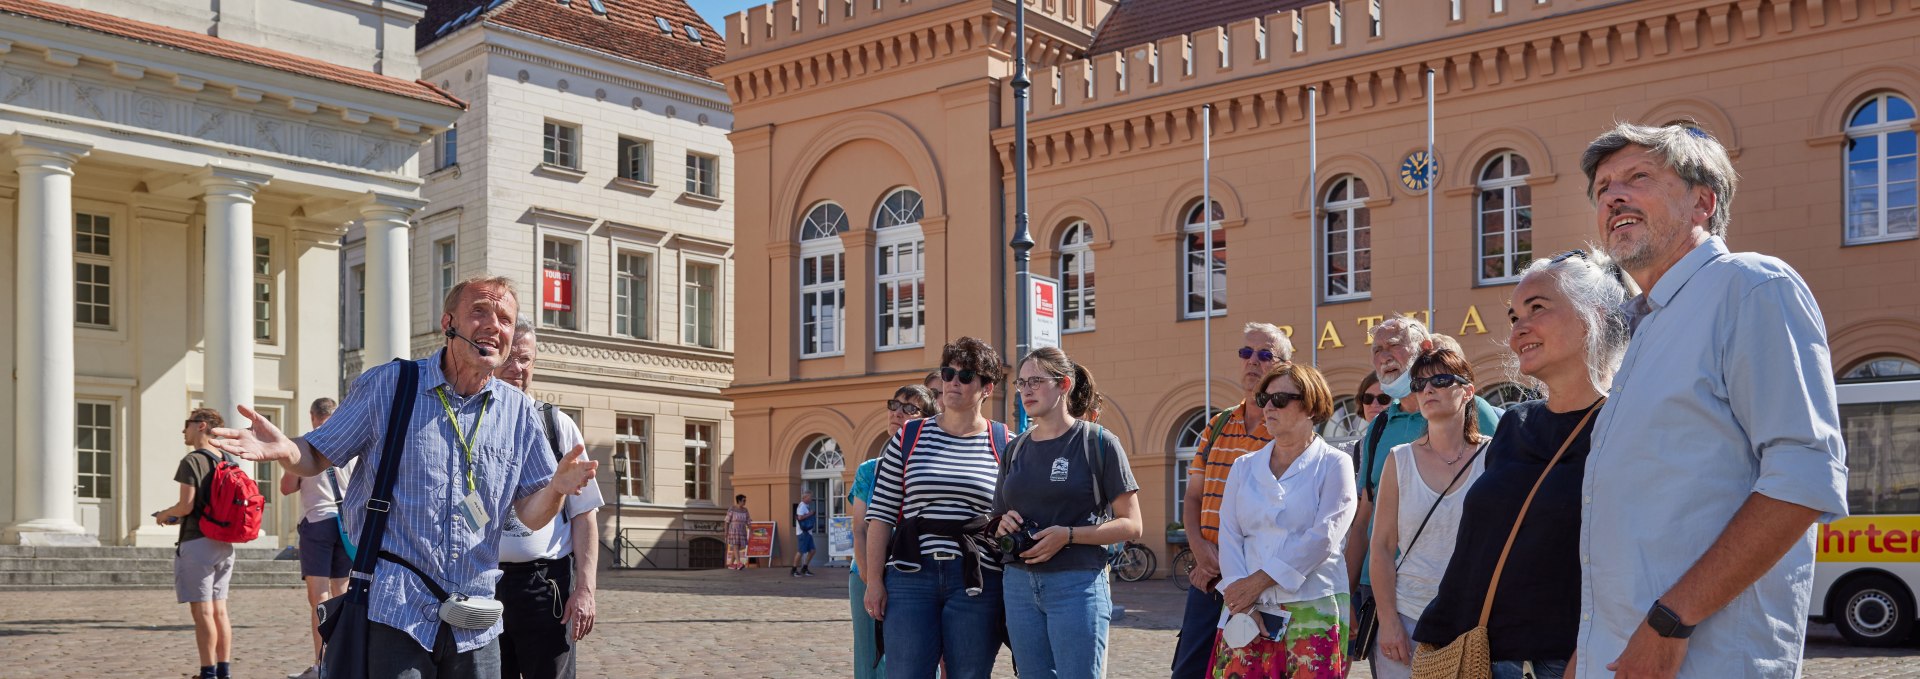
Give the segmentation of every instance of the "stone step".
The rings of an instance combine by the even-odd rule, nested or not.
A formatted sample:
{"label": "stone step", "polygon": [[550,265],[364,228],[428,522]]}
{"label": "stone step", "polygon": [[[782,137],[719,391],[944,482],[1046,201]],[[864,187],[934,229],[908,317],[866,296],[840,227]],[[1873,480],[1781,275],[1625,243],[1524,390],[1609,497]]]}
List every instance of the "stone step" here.
{"label": "stone step", "polygon": [[[140,572],[154,571],[172,573],[173,559],[145,559],[123,558],[93,559],[37,558],[12,558],[0,557],[0,573],[13,572],[69,571],[80,572],[108,572],[117,571]],[[236,570],[268,572],[299,572],[299,562],[291,560],[283,561],[246,559],[236,561]]]}
{"label": "stone step", "polygon": [[[37,546],[0,545],[0,559],[11,558],[96,559],[121,559],[130,558],[171,560],[174,556],[174,547],[139,547],[117,546],[83,547],[61,546],[55,547]],[[235,550],[237,560],[270,560],[282,550],[276,548],[239,546]]]}
{"label": "stone step", "polygon": [[[0,586],[21,588],[62,587],[114,588],[132,586],[173,586],[173,576],[171,570],[165,572],[149,571],[92,572],[64,571],[0,572]],[[292,586],[301,583],[297,572],[282,572],[250,571],[236,567],[229,586],[246,587],[275,586]]]}

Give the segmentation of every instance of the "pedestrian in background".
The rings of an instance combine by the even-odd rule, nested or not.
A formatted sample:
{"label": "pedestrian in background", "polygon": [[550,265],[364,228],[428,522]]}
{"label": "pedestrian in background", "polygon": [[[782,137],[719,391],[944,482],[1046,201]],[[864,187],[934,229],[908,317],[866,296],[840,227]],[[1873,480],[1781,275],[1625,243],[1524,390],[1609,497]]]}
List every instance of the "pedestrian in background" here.
{"label": "pedestrian in background", "polygon": [[814,575],[810,569],[810,560],[816,549],[814,531],[817,526],[817,513],[811,505],[814,499],[811,490],[803,490],[799,501],[794,510],[797,546],[790,575],[794,577],[810,577]]}
{"label": "pedestrian in background", "polygon": [[1028,679],[1096,679],[1104,676],[1112,607],[1106,546],[1139,538],[1142,529],[1137,492],[1139,488],[1117,436],[1086,419],[1099,409],[1101,399],[1089,370],[1055,347],[1033,350],[1021,361],[1015,386],[1034,426],[1011,442],[996,490],[995,513],[1001,517],[997,532],[1017,550],[1002,554],[1006,568],[1003,589],[1010,645],[1021,676]]}
{"label": "pedestrian in background", "polygon": [[204,537],[199,526],[214,469],[225,456],[214,452],[212,430],[224,424],[222,414],[210,408],[197,408],[190,412],[183,429],[183,442],[191,449],[177,467],[174,480],[180,484],[178,502],[154,515],[159,526],[179,525],[179,532],[174,563],[174,582],[178,601],[189,605],[199,663],[198,676],[202,679],[225,679],[229,677],[232,652],[232,628],[228,613],[228,595],[234,560],[234,544]]}
{"label": "pedestrian in background", "polygon": [[733,505],[729,507],[725,519],[725,538],[727,546],[727,569],[742,570],[746,568],[748,560],[747,556],[748,539],[751,521],[751,517],[746,505],[747,495],[741,494],[735,496]]}
{"label": "pedestrian in background", "polygon": [[[318,627],[318,606],[328,599],[345,593],[352,560],[339,505],[352,470],[329,469],[319,476],[305,478],[295,474],[282,474],[278,489],[283,496],[298,492],[302,518],[296,527],[300,567],[309,604],[315,660],[313,665],[301,672],[288,675],[289,679],[317,679],[324,646]],[[309,410],[311,429],[317,429],[331,416],[337,406],[335,399],[323,397],[314,401]]]}

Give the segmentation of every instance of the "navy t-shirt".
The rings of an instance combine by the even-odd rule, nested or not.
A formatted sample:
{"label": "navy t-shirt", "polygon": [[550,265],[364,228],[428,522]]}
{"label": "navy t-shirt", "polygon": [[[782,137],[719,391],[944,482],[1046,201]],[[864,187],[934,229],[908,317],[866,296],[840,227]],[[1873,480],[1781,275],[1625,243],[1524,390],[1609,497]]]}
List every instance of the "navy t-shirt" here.
{"label": "navy t-shirt", "polygon": [[[1032,439],[1029,431],[1008,447],[1009,453],[995,495],[995,514],[1012,509],[1041,528],[1056,526],[1084,527],[1097,525],[1111,514],[1110,505],[1120,494],[1139,490],[1126,456],[1117,438],[1110,431],[1091,423],[1077,422],[1063,435],[1046,441]],[[1047,571],[1104,568],[1107,558],[1103,545],[1075,544],[1066,546],[1045,563],[1021,566],[1029,569]],[[1104,500],[1108,506],[1100,506],[1098,500]],[[1102,487],[1097,497],[1095,485]]]}

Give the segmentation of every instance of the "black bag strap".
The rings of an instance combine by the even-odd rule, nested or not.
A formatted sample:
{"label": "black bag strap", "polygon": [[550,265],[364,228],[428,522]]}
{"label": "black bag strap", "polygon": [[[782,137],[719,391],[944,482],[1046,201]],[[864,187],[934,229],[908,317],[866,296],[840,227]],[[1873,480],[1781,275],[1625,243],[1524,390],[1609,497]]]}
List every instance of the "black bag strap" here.
{"label": "black bag strap", "polygon": [[[363,603],[370,598],[370,590],[376,563],[382,556],[382,544],[392,506],[393,494],[419,388],[419,369],[414,362],[396,358],[392,363],[397,366],[396,389],[387,422],[382,450],[382,457],[368,501],[350,582],[349,596],[358,596]],[[438,590],[438,585],[410,564],[398,562],[418,574],[430,589]]]}
{"label": "black bag strap", "polygon": [[[557,462],[562,459],[567,451],[562,451],[559,439],[559,426],[556,406],[550,403],[541,402],[536,406],[542,415],[541,422],[550,451]],[[565,503],[558,513],[558,518],[563,524],[570,521]]]}
{"label": "black bag strap", "polygon": [[429,590],[439,601],[447,601],[450,597],[449,593],[418,567],[402,558],[390,552],[382,551],[378,554],[378,559],[399,565],[413,573]]}
{"label": "black bag strap", "polygon": [[[1479,455],[1490,445],[1490,439],[1480,445],[1447,485],[1440,493],[1433,505],[1426,514],[1409,543],[1407,549],[1402,551],[1395,563],[1396,573],[1404,559],[1412,550],[1438,506],[1446,500],[1448,494],[1474,463]],[[1418,470],[1416,465],[1414,472],[1418,480]]]}
{"label": "black bag strap", "polygon": [[1373,476],[1374,462],[1378,456],[1378,447],[1383,435],[1392,408],[1398,407],[1397,403],[1380,413],[1370,424],[1366,438],[1362,442],[1366,450],[1364,455],[1365,465],[1361,471],[1362,476],[1360,480],[1368,501],[1377,503],[1377,485]]}

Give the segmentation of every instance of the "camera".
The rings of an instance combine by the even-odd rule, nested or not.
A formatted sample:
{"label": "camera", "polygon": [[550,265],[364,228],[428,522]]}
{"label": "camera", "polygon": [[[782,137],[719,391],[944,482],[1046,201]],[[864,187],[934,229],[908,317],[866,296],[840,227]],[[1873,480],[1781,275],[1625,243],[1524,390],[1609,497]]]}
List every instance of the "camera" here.
{"label": "camera", "polygon": [[1042,529],[1036,522],[1028,519],[1021,528],[998,537],[999,546],[1003,554],[1003,560],[1007,562],[1020,562],[1019,555],[1035,547],[1040,539],[1035,535]]}

